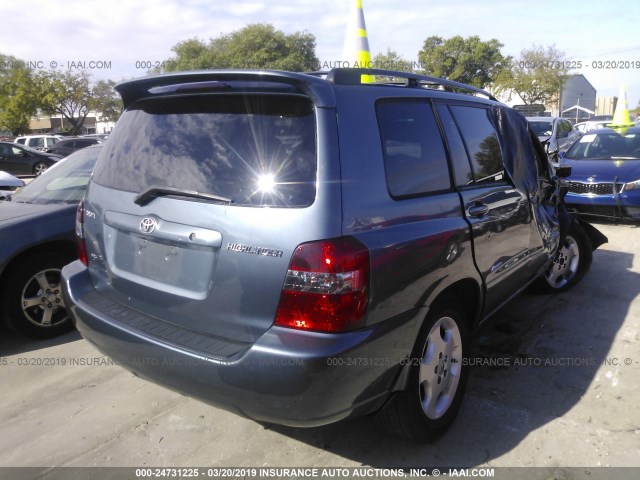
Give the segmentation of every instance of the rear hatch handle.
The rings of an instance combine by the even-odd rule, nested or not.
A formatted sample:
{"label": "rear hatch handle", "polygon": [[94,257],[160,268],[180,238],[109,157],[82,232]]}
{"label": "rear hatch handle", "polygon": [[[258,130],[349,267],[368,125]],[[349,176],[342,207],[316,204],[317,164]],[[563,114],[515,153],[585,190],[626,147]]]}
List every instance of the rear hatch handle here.
{"label": "rear hatch handle", "polygon": [[173,187],[161,187],[153,186],[135,197],[134,203],[140,206],[145,206],[158,197],[170,196],[179,197],[190,198],[209,201],[214,203],[227,204],[232,204],[232,199],[212,194],[205,193]]}

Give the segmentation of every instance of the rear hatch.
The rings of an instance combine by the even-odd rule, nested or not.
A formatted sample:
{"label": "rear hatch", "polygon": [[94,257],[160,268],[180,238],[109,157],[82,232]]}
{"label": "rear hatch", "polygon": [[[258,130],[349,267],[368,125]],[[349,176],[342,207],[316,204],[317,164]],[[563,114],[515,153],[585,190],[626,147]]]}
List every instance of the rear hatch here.
{"label": "rear hatch", "polygon": [[316,191],[317,162],[316,143],[316,109],[308,97],[294,93],[225,91],[216,93],[174,94],[138,100],[127,108],[101,154],[84,203],[84,232],[94,288],[110,299],[153,318],[190,330],[244,342],[252,342],[272,326],[292,252],[311,230]]}

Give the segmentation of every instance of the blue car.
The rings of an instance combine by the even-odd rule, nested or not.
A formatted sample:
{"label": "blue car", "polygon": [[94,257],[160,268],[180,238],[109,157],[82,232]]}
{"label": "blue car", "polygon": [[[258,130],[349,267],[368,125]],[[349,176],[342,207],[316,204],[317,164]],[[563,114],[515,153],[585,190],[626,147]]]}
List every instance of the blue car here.
{"label": "blue car", "polygon": [[62,160],[22,188],[4,196],[9,201],[0,201],[0,321],[15,332],[37,339],[49,338],[65,333],[73,328],[61,293],[60,274],[62,267],[76,257],[76,240],[75,229],[76,211],[102,147],[96,146],[81,150]]}
{"label": "blue car", "polygon": [[579,215],[614,218],[624,220],[640,220],[640,126],[623,129],[604,128],[591,131],[574,143],[562,158],[562,162],[572,166],[572,173],[567,179],[568,191],[565,201],[569,210]]}

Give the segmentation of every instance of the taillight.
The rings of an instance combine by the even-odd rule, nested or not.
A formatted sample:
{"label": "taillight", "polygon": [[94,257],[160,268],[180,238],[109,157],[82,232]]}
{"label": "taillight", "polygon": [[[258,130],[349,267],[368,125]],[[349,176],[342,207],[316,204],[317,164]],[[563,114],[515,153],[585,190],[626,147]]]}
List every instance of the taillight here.
{"label": "taillight", "polygon": [[77,238],[77,252],[79,260],[86,266],[88,266],[88,260],[85,240],[84,235],[83,225],[84,221],[84,200],[81,200],[78,206],[76,220],[75,230]]}
{"label": "taillight", "polygon": [[287,273],[275,321],[275,325],[298,329],[331,332],[342,332],[356,329],[363,325],[368,303],[370,262],[368,249],[358,241],[350,237],[306,243],[298,246],[293,255]]}

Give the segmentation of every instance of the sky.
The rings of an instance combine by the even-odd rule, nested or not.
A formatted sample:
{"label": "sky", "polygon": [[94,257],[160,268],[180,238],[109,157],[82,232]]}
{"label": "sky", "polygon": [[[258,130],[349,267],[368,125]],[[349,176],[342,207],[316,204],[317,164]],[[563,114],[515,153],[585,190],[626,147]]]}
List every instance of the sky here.
{"label": "sky", "polygon": [[[149,68],[172,56],[171,48],[181,41],[196,37],[204,41],[242,28],[250,23],[270,23],[287,34],[306,30],[316,37],[316,52],[321,62],[336,62],[341,60],[345,32],[352,0],[229,0],[23,0],[19,2],[5,2],[2,9],[4,22],[0,34],[0,53],[17,57],[45,69],[85,69],[95,79],[119,80],[144,76]],[[415,0],[408,2],[381,0],[363,0],[367,31],[372,55],[393,49],[408,61],[416,61],[426,38],[435,34],[442,37],[478,35],[482,40],[497,39],[503,44],[502,53],[517,58],[522,50],[536,45],[547,46],[554,45],[575,65],[582,64],[582,68],[572,72],[584,74],[600,96],[617,96],[622,85],[626,85],[629,108],[634,108],[640,99],[640,3],[636,0],[601,1],[547,1]]]}

